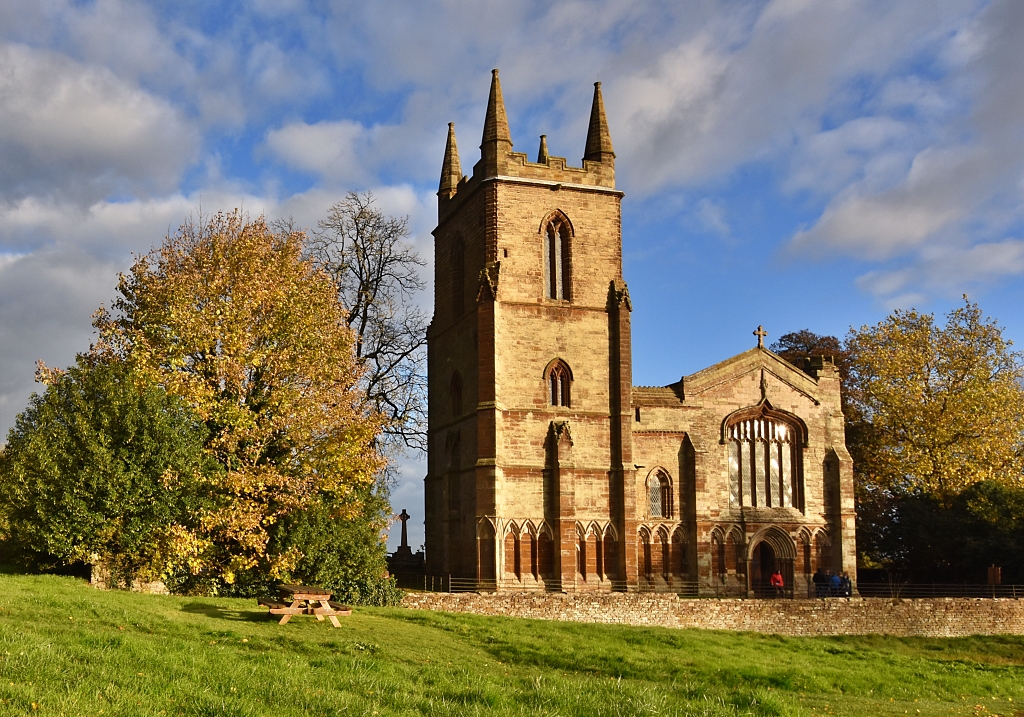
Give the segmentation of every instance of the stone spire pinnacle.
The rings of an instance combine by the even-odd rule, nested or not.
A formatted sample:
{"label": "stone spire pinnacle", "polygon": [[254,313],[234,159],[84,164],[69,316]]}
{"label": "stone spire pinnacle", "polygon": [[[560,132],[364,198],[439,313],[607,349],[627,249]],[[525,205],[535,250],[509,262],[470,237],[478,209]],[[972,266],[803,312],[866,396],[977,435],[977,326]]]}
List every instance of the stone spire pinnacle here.
{"label": "stone spire pinnacle", "polygon": [[510,147],[512,146],[507,117],[502,95],[498,69],[493,69],[492,77],[483,133],[481,149],[491,142],[508,142]]}
{"label": "stone spire pinnacle", "polygon": [[441,174],[438,195],[447,198],[454,194],[462,175],[455,134],[454,123],[450,122],[448,126],[448,133]]}
{"label": "stone spire pinnacle", "polygon": [[602,162],[614,160],[615,154],[613,150],[604,107],[600,82],[595,82],[595,89],[589,127],[584,156],[584,160]]}
{"label": "stone spire pinnacle", "polygon": [[542,164],[547,163],[549,154],[546,139],[546,135],[540,135],[540,144],[538,154],[537,163]]}

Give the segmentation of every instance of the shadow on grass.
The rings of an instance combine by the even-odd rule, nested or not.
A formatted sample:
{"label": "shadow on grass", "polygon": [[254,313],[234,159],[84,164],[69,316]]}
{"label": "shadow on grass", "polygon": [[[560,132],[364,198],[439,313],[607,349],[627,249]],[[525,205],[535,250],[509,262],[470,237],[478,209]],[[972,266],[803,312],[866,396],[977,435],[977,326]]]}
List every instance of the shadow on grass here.
{"label": "shadow on grass", "polygon": [[201,602],[190,602],[182,606],[181,610],[186,613],[203,615],[207,617],[232,621],[251,622],[258,623],[275,621],[279,618],[268,613],[262,609],[243,610],[228,608],[219,605]]}

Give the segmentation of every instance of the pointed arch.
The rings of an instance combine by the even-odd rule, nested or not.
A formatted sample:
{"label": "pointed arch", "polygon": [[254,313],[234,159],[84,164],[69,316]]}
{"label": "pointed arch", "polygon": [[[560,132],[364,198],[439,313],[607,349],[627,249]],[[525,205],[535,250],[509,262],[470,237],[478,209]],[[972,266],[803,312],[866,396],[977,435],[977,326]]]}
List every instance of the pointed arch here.
{"label": "pointed arch", "polygon": [[721,424],[722,442],[727,445],[727,456],[730,505],[734,508],[746,507],[803,509],[802,450],[807,444],[807,427],[799,417],[784,411],[775,410],[766,399],[755,406],[731,412]]}
{"label": "pointed arch", "polygon": [[482,583],[490,584],[495,582],[497,573],[496,556],[496,527],[493,521],[488,517],[484,517],[477,520],[477,551],[478,563],[477,580]]}
{"label": "pointed arch", "polygon": [[544,297],[548,299],[570,301],[572,297],[572,245],[574,237],[571,223],[563,212],[556,210],[549,214],[541,226],[540,233],[543,239],[544,269]]}
{"label": "pointed arch", "polygon": [[764,418],[773,419],[791,425],[796,431],[796,436],[803,448],[807,448],[808,432],[806,424],[799,416],[784,410],[775,408],[768,399],[762,399],[757,405],[738,409],[728,414],[720,424],[720,437],[723,444],[729,441],[728,428],[740,422],[751,419]]}
{"label": "pointed arch", "polygon": [[668,470],[660,466],[656,466],[649,472],[645,483],[646,491],[647,514],[652,518],[671,518],[675,516],[673,501],[674,492],[672,478]]}
{"label": "pointed arch", "polygon": [[571,407],[571,388],[573,380],[573,376],[571,368],[567,362],[560,358],[556,358],[549,362],[544,371],[544,379],[547,385],[548,393],[548,403],[553,406]]}
{"label": "pointed arch", "polygon": [[607,523],[604,527],[601,533],[601,572],[605,579],[614,581],[619,579],[619,543],[617,531],[612,523]]}
{"label": "pointed arch", "polygon": [[757,532],[748,542],[747,559],[753,559],[753,552],[759,543],[764,542],[769,544],[777,558],[785,560],[796,560],[796,549],[794,541],[790,534],[777,526],[769,526]]}
{"label": "pointed arch", "polygon": [[799,570],[805,575],[810,575],[813,571],[812,563],[813,553],[813,539],[811,531],[804,526],[798,531],[797,542],[797,546],[799,557]]}
{"label": "pointed arch", "polygon": [[537,573],[540,578],[551,579],[554,577],[554,543],[552,530],[546,520],[538,526],[537,547]]}
{"label": "pointed arch", "polygon": [[517,524],[513,521],[509,521],[505,526],[505,532],[503,544],[504,552],[504,566],[506,579],[514,579],[518,581],[522,580],[522,562],[520,532]]}
{"label": "pointed arch", "polygon": [[687,547],[688,538],[686,530],[681,525],[676,527],[671,536],[670,553],[670,564],[667,572],[678,580],[683,580],[689,573],[687,562]]}
{"label": "pointed arch", "polygon": [[574,226],[568,216],[563,210],[556,208],[547,213],[541,221],[538,227],[538,234],[543,234],[549,225],[556,222],[560,222],[566,226],[571,236],[575,236]]}

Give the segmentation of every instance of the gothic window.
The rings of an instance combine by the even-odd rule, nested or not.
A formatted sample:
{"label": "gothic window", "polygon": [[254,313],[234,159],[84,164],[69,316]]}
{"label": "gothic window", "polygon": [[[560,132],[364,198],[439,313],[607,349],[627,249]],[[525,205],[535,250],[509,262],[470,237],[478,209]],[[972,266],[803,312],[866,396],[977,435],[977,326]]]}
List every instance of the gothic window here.
{"label": "gothic window", "polygon": [[545,250],[544,254],[545,270],[545,296],[550,299],[571,300],[571,270],[570,233],[568,224],[563,218],[555,216],[547,225],[545,229]]}
{"label": "gothic window", "polygon": [[736,507],[799,507],[799,443],[796,429],[783,420],[761,414],[754,417],[740,419],[727,426],[730,504]]}
{"label": "gothic window", "polygon": [[670,480],[664,472],[659,470],[649,478],[648,492],[649,514],[652,517],[672,518],[672,496]]}
{"label": "gothic window", "polygon": [[548,377],[549,400],[551,405],[569,407],[571,406],[571,384],[572,380],[571,373],[567,364],[559,359],[550,367]]}
{"label": "gothic window", "polygon": [[452,247],[450,258],[451,291],[453,318],[459,319],[464,311],[465,271],[465,252],[464,245],[461,239],[456,239]]}
{"label": "gothic window", "polygon": [[452,377],[450,388],[450,396],[452,417],[455,418],[462,416],[462,381],[459,373],[455,372]]}

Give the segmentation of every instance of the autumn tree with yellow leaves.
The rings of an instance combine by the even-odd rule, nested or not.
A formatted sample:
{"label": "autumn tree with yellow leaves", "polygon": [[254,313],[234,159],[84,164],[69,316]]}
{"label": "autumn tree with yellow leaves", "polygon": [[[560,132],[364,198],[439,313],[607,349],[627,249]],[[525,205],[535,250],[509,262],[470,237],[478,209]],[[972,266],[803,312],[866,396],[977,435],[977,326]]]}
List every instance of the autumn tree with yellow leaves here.
{"label": "autumn tree with yellow leaves", "polygon": [[1024,487],[1024,370],[1019,353],[1013,351],[994,320],[983,317],[978,305],[965,300],[965,305],[950,312],[944,326],[937,325],[932,314],[898,310],[877,325],[850,332],[846,344],[852,370],[846,387],[850,404],[855,408],[854,423],[857,471],[863,481],[879,487],[903,490],[919,489],[946,500],[979,481],[991,480]]}
{"label": "autumn tree with yellow leaves", "polygon": [[361,370],[335,283],[304,256],[304,234],[272,231],[262,218],[252,221],[237,211],[187,223],[150,254],[139,258],[119,283],[119,296],[110,311],[100,311],[96,323],[100,337],[93,354],[126,362],[136,371],[187,402],[209,429],[206,449],[222,469],[205,477],[209,507],[191,520],[174,525],[174,569],[216,589],[242,581],[291,577],[304,558],[304,547],[280,535],[282,522],[311,509],[329,512],[332,520],[343,521],[361,514],[373,498],[373,481],[385,462],[373,446],[384,421],[359,389]]}
{"label": "autumn tree with yellow leaves", "polygon": [[943,326],[931,315],[911,310],[895,312],[877,325],[850,331],[845,343],[851,372],[846,383],[847,442],[854,460],[858,518],[858,550],[865,566],[886,566],[906,579],[930,581],[984,581],[984,568],[993,563],[1003,565],[1006,579],[1024,580],[1024,554],[1018,546],[1024,536],[1024,379],[1021,356],[1003,336],[1000,326],[965,298],[965,304],[949,313]]}

